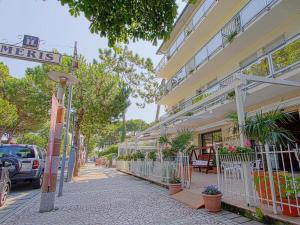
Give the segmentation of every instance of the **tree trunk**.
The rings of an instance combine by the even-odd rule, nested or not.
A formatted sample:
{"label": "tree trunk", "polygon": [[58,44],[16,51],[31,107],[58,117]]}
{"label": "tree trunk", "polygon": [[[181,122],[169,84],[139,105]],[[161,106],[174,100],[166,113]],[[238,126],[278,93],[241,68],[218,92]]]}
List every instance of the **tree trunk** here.
{"label": "tree trunk", "polygon": [[2,137],[4,134],[4,129],[0,128],[0,144],[1,142]]}
{"label": "tree trunk", "polygon": [[75,163],[73,175],[74,177],[77,176],[78,176],[80,167],[80,132],[81,123],[83,119],[84,113],[83,109],[80,109],[75,123],[75,134],[74,138],[75,156]]}
{"label": "tree trunk", "polygon": [[157,104],[156,116],[155,117],[155,122],[159,121],[160,107],[161,107],[160,104]]}
{"label": "tree trunk", "polygon": [[121,142],[124,142],[126,137],[126,123],[125,110],[122,115],[122,119],[123,119],[122,123],[123,123],[122,129]]}

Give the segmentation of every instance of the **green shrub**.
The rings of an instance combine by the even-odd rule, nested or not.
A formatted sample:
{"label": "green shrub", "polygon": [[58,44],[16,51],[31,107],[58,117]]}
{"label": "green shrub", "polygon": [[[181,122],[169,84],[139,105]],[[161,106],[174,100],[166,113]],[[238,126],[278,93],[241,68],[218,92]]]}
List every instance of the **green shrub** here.
{"label": "green shrub", "polygon": [[114,154],[118,154],[118,146],[116,145],[112,145],[108,147],[103,151],[101,153],[100,151],[98,155],[99,157],[107,155],[114,153]]}
{"label": "green shrub", "polygon": [[157,158],[156,151],[152,151],[148,153],[148,158],[151,160],[156,161]]}

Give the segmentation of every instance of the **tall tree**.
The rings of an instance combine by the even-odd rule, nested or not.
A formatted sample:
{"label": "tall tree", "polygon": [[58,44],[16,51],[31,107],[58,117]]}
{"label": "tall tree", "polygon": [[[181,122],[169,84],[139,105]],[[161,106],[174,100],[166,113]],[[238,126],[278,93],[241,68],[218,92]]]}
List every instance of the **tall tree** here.
{"label": "tall tree", "polygon": [[150,1],[126,0],[121,1],[115,0],[110,1],[102,0],[60,0],[61,4],[68,4],[70,14],[74,16],[79,16],[81,11],[90,22],[90,29],[92,33],[100,34],[101,37],[107,37],[111,47],[116,42],[128,42],[129,39],[137,40],[142,39],[156,43],[158,39],[165,39],[169,37],[169,34],[173,27],[173,23],[177,13],[177,9],[176,0]]}
{"label": "tall tree", "polygon": [[[150,58],[145,59],[134,53],[127,48],[127,46],[123,47],[121,46],[117,46],[109,49],[100,49],[99,52],[100,53],[99,57],[102,63],[107,64],[107,68],[114,76],[119,77],[127,84],[130,89],[131,93],[131,97],[135,99],[137,106],[144,108],[146,104],[154,103],[159,93],[158,91],[160,82],[160,79],[155,75],[152,62]],[[121,141],[124,141],[126,134],[126,125],[125,110],[123,113],[123,122],[122,137]]]}
{"label": "tall tree", "polygon": [[49,96],[44,90],[37,87],[33,81],[25,77],[21,79],[11,78],[6,80],[4,86],[4,93],[5,99],[16,106],[18,117],[17,121],[7,131],[10,140],[14,134],[19,133],[24,133],[30,131],[34,131],[38,129],[47,121],[48,117],[48,110],[50,106]]}
{"label": "tall tree", "polygon": [[6,130],[14,125],[18,119],[18,116],[16,106],[3,99],[0,96],[0,142],[1,144],[1,139],[3,135]]}
{"label": "tall tree", "polygon": [[[91,64],[87,64],[81,57],[80,68],[76,71],[76,75],[79,80],[79,85],[74,86],[73,106],[76,110],[75,135],[74,143],[76,150],[76,158],[79,159],[79,144],[78,142],[80,135],[81,128],[85,133],[87,133],[86,129],[82,129],[87,127],[93,125],[91,129],[96,129],[115,118],[118,118],[127,106],[128,93],[123,91],[126,89],[126,84],[118,77],[114,76],[110,73],[109,73],[104,64],[95,62]],[[77,160],[74,171],[74,175],[78,176],[79,165]]]}

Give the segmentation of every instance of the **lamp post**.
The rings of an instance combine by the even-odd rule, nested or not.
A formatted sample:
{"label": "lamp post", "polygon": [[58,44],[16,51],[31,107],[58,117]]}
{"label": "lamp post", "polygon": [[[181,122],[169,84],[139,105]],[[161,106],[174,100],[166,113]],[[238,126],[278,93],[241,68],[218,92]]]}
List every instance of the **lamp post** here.
{"label": "lamp post", "polygon": [[72,118],[73,125],[71,137],[72,137],[71,140],[71,148],[68,164],[67,178],[67,182],[70,182],[72,179],[73,173],[75,162],[75,154],[74,137],[75,120],[75,118],[76,114],[74,110],[72,113],[73,117]]}
{"label": "lamp post", "polygon": [[[66,150],[68,141],[69,129],[70,113],[71,109],[72,95],[72,84],[71,82],[69,86],[68,97],[68,105],[66,119],[66,128],[64,140],[63,153],[62,163],[60,177],[59,188],[58,193],[58,197],[62,197],[64,179],[64,175],[66,159]],[[75,41],[73,56],[71,72],[71,75],[74,76],[75,70],[75,69],[77,66],[77,44]]]}
{"label": "lamp post", "polygon": [[78,83],[77,78],[73,75],[60,72],[54,72],[52,71],[48,73],[48,77],[52,80],[59,83],[59,86],[57,92],[57,107],[53,107],[52,110],[54,109],[54,112],[52,111],[54,122],[51,126],[51,132],[53,129],[53,133],[50,133],[48,149],[46,158],[46,162],[43,180],[42,191],[39,212],[48,212],[54,210],[55,196],[57,176],[59,162],[59,158],[61,142],[62,130],[64,122],[64,113],[65,109],[64,104],[65,90],[66,86]]}

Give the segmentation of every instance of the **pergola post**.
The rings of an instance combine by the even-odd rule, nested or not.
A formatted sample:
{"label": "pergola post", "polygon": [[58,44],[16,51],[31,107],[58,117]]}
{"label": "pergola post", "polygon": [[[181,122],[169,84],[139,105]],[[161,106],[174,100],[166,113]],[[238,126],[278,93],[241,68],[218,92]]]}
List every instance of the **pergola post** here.
{"label": "pergola post", "polygon": [[235,94],[237,111],[239,128],[239,134],[240,146],[245,146],[245,141],[246,139],[244,131],[245,121],[245,113],[244,109],[245,97],[245,93],[242,89],[241,86],[243,85],[239,85],[235,87]]}

